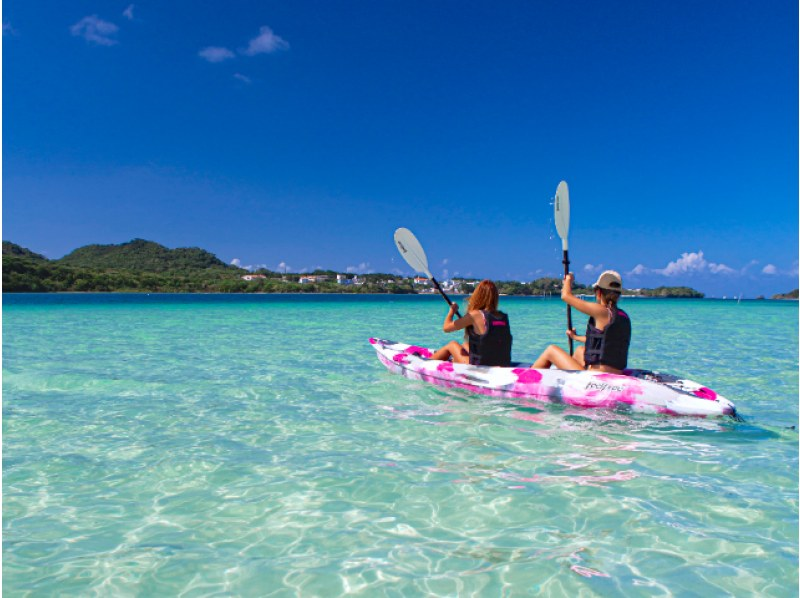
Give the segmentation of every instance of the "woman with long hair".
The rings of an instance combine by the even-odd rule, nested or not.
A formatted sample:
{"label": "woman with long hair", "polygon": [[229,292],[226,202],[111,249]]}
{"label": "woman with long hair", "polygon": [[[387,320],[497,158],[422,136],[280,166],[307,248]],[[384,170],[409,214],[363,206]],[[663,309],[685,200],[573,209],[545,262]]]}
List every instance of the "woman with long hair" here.
{"label": "woman with long hair", "polygon": [[489,280],[482,280],[469,298],[467,314],[455,321],[453,317],[458,308],[456,303],[451,304],[443,325],[443,332],[450,333],[466,328],[466,340],[462,343],[452,341],[435,352],[431,358],[439,360],[448,360],[452,358],[453,362],[476,365],[509,366],[511,361],[511,353],[512,339],[508,317],[505,313],[498,310],[499,293],[495,284]]}

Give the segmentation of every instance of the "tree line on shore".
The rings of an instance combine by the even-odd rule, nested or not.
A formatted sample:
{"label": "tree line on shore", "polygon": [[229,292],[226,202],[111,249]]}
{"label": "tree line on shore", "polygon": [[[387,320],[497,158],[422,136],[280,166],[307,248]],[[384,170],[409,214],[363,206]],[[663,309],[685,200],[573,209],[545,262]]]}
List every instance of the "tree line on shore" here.
{"label": "tree line on shore", "polygon": [[[60,259],[52,260],[9,241],[3,241],[3,292],[158,292],[177,293],[188,292],[251,293],[380,293],[411,294],[421,292],[427,288],[416,284],[411,279],[389,274],[359,274],[357,284],[337,284],[336,271],[318,270],[311,274],[327,276],[327,280],[300,283],[301,277],[308,276],[297,273],[281,273],[263,269],[253,272],[262,276],[249,281],[242,278],[250,271],[223,262],[211,253],[199,248],[169,249],[155,242],[136,239],[119,245],[88,245],[77,249]],[[505,295],[539,296],[559,296],[561,279],[546,277],[527,283],[512,281],[497,281],[498,290]],[[655,289],[639,289],[625,293],[641,296],[702,298],[703,294],[688,287],[660,287]],[[472,280],[455,278],[453,292],[470,293]],[[574,293],[592,294],[591,288],[576,283]]]}

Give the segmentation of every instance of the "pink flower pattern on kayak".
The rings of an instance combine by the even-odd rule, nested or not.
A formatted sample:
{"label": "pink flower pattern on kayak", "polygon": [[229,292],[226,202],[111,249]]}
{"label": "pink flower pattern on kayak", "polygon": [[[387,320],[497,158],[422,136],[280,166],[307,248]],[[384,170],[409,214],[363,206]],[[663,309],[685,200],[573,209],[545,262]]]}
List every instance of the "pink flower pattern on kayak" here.
{"label": "pink flower pattern on kayak", "polygon": [[541,382],[542,378],[542,374],[537,370],[529,368],[516,368],[511,371],[517,375],[517,382],[521,384],[537,384]]}
{"label": "pink flower pattern on kayak", "polygon": [[693,392],[694,395],[704,399],[711,400],[717,400],[717,393],[710,389],[706,387],[701,387]]}

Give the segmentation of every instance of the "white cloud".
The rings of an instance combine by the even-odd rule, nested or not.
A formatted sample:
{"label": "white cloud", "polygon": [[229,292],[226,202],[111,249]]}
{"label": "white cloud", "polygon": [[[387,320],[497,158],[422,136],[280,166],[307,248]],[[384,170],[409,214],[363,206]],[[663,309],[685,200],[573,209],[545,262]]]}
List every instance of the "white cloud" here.
{"label": "white cloud", "polygon": [[740,273],[744,275],[745,273],[746,275],[748,271],[755,266],[759,264],[758,260],[753,259],[749,261],[746,265],[741,268]]}
{"label": "white cloud", "polygon": [[586,264],[583,268],[584,272],[587,273],[601,272],[604,268],[603,264],[595,265],[590,264]]}
{"label": "white cloud", "polygon": [[653,272],[669,277],[687,274],[709,272],[713,274],[731,274],[735,272],[733,269],[725,265],[707,261],[704,257],[703,251],[697,252],[684,252],[678,260],[671,262],[663,269],[654,269]]}
{"label": "white cloud", "polygon": [[626,274],[633,275],[640,275],[645,274],[649,272],[649,269],[642,264],[639,264],[636,266],[630,271]]}
{"label": "white cloud", "polygon": [[448,264],[449,260],[449,258],[444,258],[441,265],[444,266]]}
{"label": "white cloud", "polygon": [[348,266],[346,270],[347,273],[364,274],[372,273],[373,272],[370,268],[370,264],[367,262],[363,262],[356,266]]}
{"label": "white cloud", "polygon": [[286,262],[282,261],[278,265],[275,269],[277,271],[283,272],[287,272],[291,270],[292,268]]}
{"label": "white cloud", "polygon": [[110,46],[116,44],[118,40],[112,39],[119,29],[117,25],[101,19],[96,15],[93,15],[82,18],[79,22],[71,26],[70,30],[73,36],[83,37],[86,41],[97,45]]}
{"label": "white cloud", "polygon": [[240,73],[235,73],[233,76],[234,78],[247,84],[251,84],[252,80],[248,77]]}
{"label": "white cloud", "polygon": [[128,20],[132,20],[134,19],[133,12],[134,6],[135,5],[131,4],[122,12],[123,16],[127,18]]}
{"label": "white cloud", "polygon": [[717,264],[708,262],[708,266],[710,271],[715,274],[734,274],[735,270],[723,264]]}
{"label": "white cloud", "polygon": [[770,275],[774,275],[778,273],[777,268],[772,264],[768,264],[763,267],[762,272],[764,274]]}
{"label": "white cloud", "polygon": [[218,63],[234,57],[236,55],[230,50],[223,47],[219,47],[209,46],[199,51],[197,55],[212,63]]}
{"label": "white cloud", "polygon": [[240,52],[246,55],[251,56],[264,53],[273,53],[280,50],[289,49],[289,44],[285,40],[275,34],[270,27],[262,26],[258,36],[250,40],[248,47]]}
{"label": "white cloud", "polygon": [[261,269],[269,269],[267,265],[265,264],[243,265],[239,258],[234,258],[230,263],[231,265],[247,270],[251,272]]}

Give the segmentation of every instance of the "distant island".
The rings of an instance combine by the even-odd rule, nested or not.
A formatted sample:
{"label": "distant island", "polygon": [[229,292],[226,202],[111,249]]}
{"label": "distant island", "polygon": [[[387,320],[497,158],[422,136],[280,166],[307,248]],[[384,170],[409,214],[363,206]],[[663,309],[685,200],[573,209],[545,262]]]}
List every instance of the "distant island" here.
{"label": "distant island", "polygon": [[772,296],[772,299],[795,300],[798,300],[800,293],[800,289],[796,289],[786,293],[777,294]]}
{"label": "distant island", "polygon": [[[390,274],[362,274],[356,275],[328,270],[316,270],[310,273],[277,272],[265,269],[250,271],[223,262],[210,252],[196,247],[171,249],[151,241],[135,239],[129,242],[116,245],[89,245],[76,249],[60,259],[52,260],[9,241],[3,241],[3,292],[118,292],[211,293],[379,293],[410,294],[435,292],[428,280],[422,277],[409,278]],[[562,279],[546,277],[526,283],[514,281],[496,281],[501,294],[522,296],[559,296]],[[655,289],[624,290],[624,295],[644,297],[703,298],[704,294],[688,287],[659,287]],[[446,290],[454,294],[470,293],[479,279],[453,278],[442,283]],[[592,294],[591,287],[576,283],[574,290],[576,294]]]}

